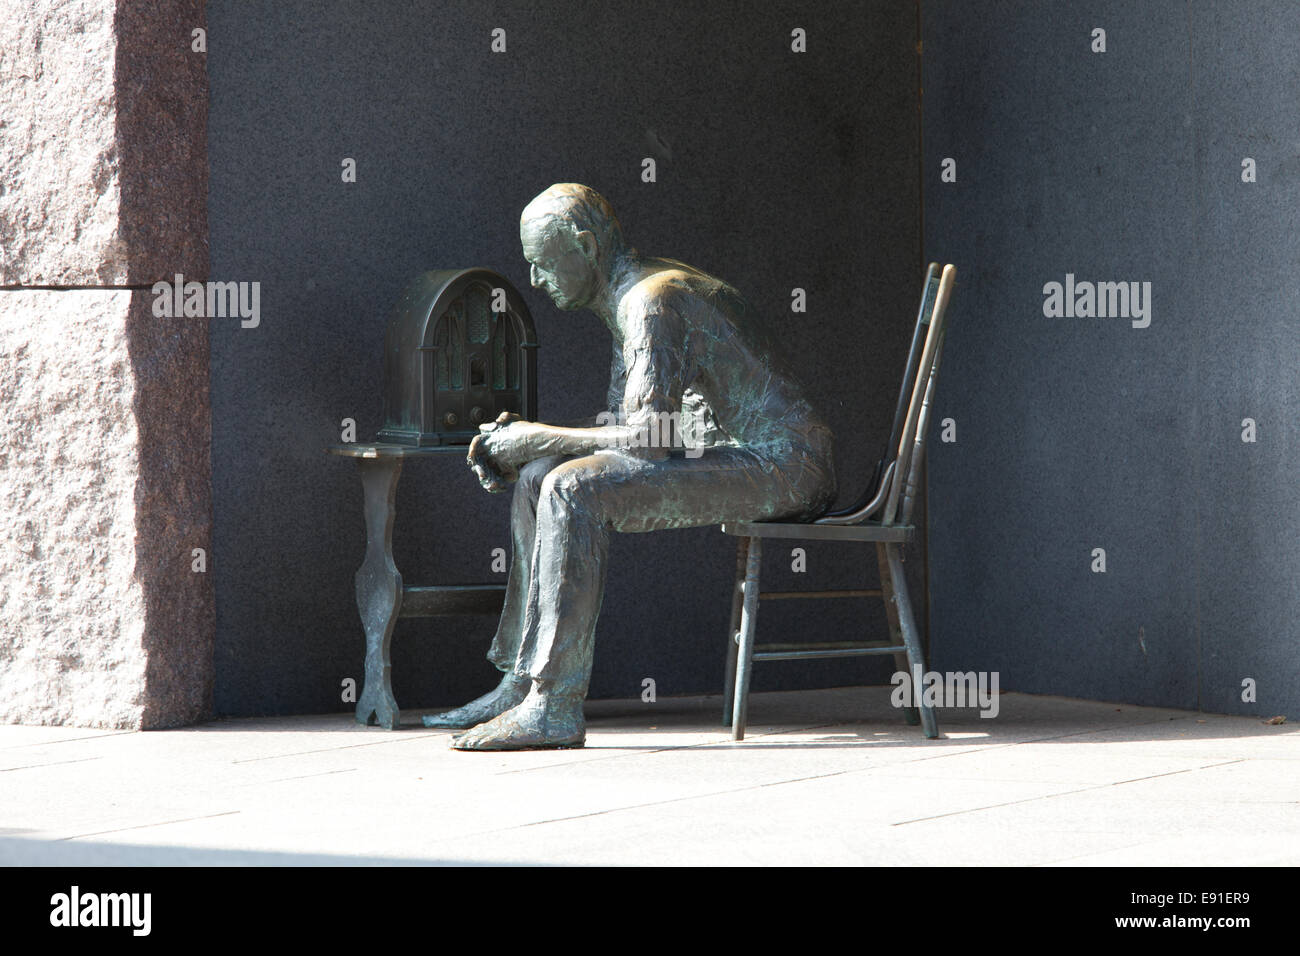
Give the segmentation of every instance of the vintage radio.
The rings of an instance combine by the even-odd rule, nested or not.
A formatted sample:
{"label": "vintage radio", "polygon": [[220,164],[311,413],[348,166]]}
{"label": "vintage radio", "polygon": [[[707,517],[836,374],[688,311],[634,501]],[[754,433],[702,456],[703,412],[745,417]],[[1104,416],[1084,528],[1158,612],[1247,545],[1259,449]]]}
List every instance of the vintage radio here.
{"label": "vintage radio", "polygon": [[508,411],[533,421],[536,417],[536,333],[531,317],[522,297],[504,277],[485,268],[425,272],[408,285],[396,306],[385,333],[384,425],[378,435],[379,441],[418,446],[468,444],[478,432],[478,426]]}

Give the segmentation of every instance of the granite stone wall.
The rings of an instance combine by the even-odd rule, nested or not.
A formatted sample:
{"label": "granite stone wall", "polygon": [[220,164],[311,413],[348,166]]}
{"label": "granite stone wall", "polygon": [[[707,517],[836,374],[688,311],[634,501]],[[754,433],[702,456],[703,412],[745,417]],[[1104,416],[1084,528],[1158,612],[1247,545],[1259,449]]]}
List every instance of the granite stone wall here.
{"label": "granite stone wall", "polygon": [[0,386],[0,505],[6,527],[0,546],[0,721],[133,728],[162,727],[194,722],[212,714],[213,593],[208,574],[194,571],[193,550],[210,551],[211,508],[207,325],[200,319],[158,320],[152,312],[151,282],[180,272],[197,279],[206,277],[206,79],[203,56],[192,49],[191,30],[204,26],[202,2],[47,0],[0,4]]}

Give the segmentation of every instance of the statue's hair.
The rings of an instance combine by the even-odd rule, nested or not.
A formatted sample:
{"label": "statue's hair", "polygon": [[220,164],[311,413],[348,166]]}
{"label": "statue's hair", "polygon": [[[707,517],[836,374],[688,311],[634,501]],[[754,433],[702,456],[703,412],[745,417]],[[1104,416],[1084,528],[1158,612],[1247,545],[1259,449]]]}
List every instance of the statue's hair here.
{"label": "statue's hair", "polygon": [[559,183],[551,186],[532,200],[524,209],[520,220],[546,217],[565,223],[575,232],[590,231],[595,238],[599,249],[606,253],[623,246],[624,242],[620,225],[609,202],[593,189],[577,183]]}

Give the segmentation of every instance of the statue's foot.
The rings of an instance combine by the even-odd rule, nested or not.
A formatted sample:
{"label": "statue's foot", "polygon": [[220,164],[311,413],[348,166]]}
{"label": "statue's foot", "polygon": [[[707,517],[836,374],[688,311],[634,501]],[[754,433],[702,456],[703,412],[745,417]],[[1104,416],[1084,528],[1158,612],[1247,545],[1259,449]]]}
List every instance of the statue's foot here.
{"label": "statue's foot", "polygon": [[448,729],[465,729],[474,727],[507,711],[524,700],[532,683],[526,678],[522,679],[511,673],[506,673],[497,687],[488,693],[457,709],[440,714],[424,716],[421,721],[425,727]]}
{"label": "statue's foot", "polygon": [[517,706],[453,739],[451,745],[454,749],[488,751],[577,748],[585,744],[585,725],[583,715],[583,702],[581,698],[551,696],[534,690]]}

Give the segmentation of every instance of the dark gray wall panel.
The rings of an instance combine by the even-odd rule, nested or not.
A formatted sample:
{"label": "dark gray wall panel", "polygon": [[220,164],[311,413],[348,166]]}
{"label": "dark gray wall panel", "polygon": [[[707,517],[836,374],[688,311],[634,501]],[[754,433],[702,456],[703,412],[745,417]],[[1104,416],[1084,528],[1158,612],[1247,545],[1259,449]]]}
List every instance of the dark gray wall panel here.
{"label": "dark gray wall panel", "polygon": [[[262,326],[212,323],[212,376],[218,710],[226,715],[340,710],[339,680],[361,675],[361,634],[351,590],[364,539],[355,467],[321,453],[350,416],[365,439],[380,427],[381,340],[389,308],[410,276],[430,268],[481,265],[501,271],[525,292],[539,327],[542,418],[560,420],[590,413],[601,403],[608,367],[608,338],[589,315],[560,313],[529,288],[516,230],[523,204],[553,181],[582,181],[606,193],[638,248],[710,269],[732,282],[787,330],[793,357],[835,427],[846,499],[885,439],[919,281],[916,7],[905,3],[745,3],[439,3],[379,4],[209,1],[211,263],[214,277],[262,282]],[[616,539],[596,654],[593,696],[630,696],[649,675],[663,694],[719,690],[734,543],[711,529]],[[490,580],[490,549],[508,545],[506,496],[487,496],[454,461],[408,464],[399,490],[395,553],[408,584]],[[495,622],[457,618],[399,624],[394,647],[395,690],[403,707],[456,703],[490,686],[494,674],[482,659]],[[758,667],[755,688],[882,681],[888,666],[876,661]],[[864,574],[849,549],[811,547],[809,574],[795,576],[773,556],[768,586],[860,584]],[[797,628],[810,636],[857,627],[882,632],[883,614],[833,605],[763,618],[772,629]],[[808,289],[809,313],[790,314],[790,289]],[[658,158],[659,182],[640,183],[640,160]],[[790,53],[790,29],[807,29],[809,53]],[[490,30],[507,29],[508,53],[489,52]],[[357,183],[340,183],[341,158],[357,158]]]}
{"label": "dark gray wall panel", "polygon": [[[1294,619],[1300,560],[1289,533],[1295,524],[1296,278],[1294,95],[1300,27],[1294,7],[1282,4],[924,3],[924,200],[927,257],[956,262],[960,271],[936,417],[958,420],[958,442],[931,446],[931,635],[936,668],[1000,670],[1004,688],[1235,712],[1281,712],[1300,703]],[[1046,318],[1042,286],[1068,273],[1080,279],[1151,281],[1152,320],[1143,330],[1120,318]],[[1247,415],[1268,423],[1256,445],[1242,444],[1240,422]],[[1240,158],[1249,154],[1261,163],[1259,184],[1240,183]],[[1261,681],[1259,704],[1240,702],[1241,677]],[[958,182],[940,182],[940,160],[958,160]],[[1090,52],[1092,28],[1107,30],[1107,53]],[[1107,573],[1090,571],[1090,551],[1105,548]]]}
{"label": "dark gray wall panel", "polygon": [[[1202,668],[1201,704],[1208,710],[1295,714],[1300,696],[1300,490],[1296,478],[1300,454],[1300,226],[1300,155],[1298,151],[1296,93],[1300,86],[1300,7],[1292,3],[1222,4],[1204,2],[1192,4],[1192,85],[1196,107],[1198,209],[1198,306],[1204,316],[1203,346],[1197,361],[1198,411],[1203,427],[1199,448],[1200,558],[1204,588],[1201,602]],[[1242,679],[1258,681],[1258,704],[1241,703]],[[1257,443],[1241,442],[1241,421],[1247,417],[1257,420]],[[1257,161],[1257,183],[1240,181],[1244,156]]]}

